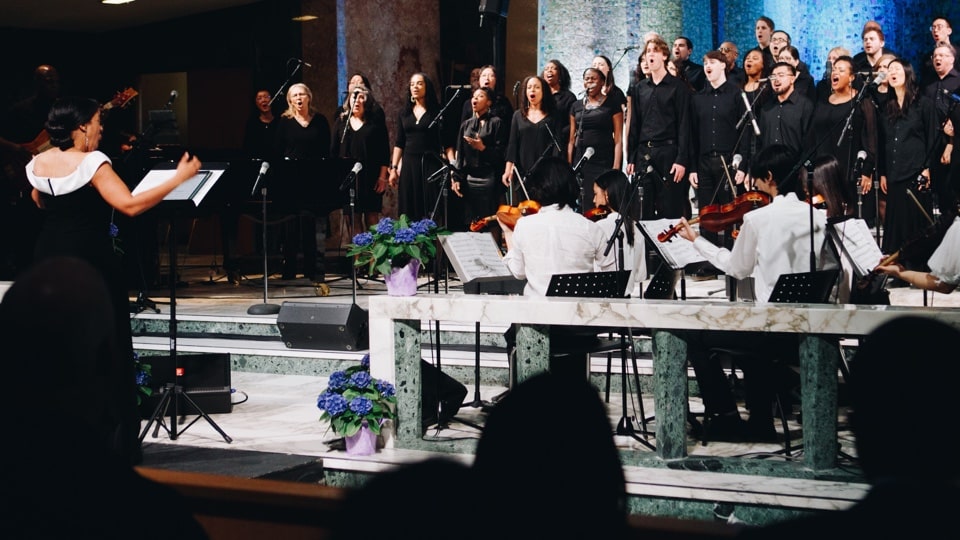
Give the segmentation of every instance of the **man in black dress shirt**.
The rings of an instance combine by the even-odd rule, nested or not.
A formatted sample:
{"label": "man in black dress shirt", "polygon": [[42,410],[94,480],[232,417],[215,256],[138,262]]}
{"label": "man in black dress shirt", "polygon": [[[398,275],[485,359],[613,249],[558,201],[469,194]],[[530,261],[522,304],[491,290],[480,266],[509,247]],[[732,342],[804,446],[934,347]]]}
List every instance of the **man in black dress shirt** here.
{"label": "man in black dress shirt", "polygon": [[650,71],[650,75],[636,85],[632,102],[627,157],[627,173],[643,173],[649,164],[654,170],[644,178],[645,192],[643,215],[645,219],[690,217],[691,210],[686,172],[688,164],[690,135],[689,114],[690,91],[684,83],[667,72],[666,65],[669,55],[669,47],[663,40],[655,39],[646,44],[645,55]]}
{"label": "man in black dress shirt", "polygon": [[[853,57],[854,63],[854,68],[856,72],[869,72],[873,71],[881,56],[885,54],[891,54],[897,56],[895,52],[885,47],[885,36],[879,24],[874,21],[869,21],[863,26],[862,36],[863,50]],[[859,90],[864,86],[864,80],[858,77],[853,86]]]}
{"label": "man in black dress shirt", "polygon": [[[704,57],[704,71],[707,84],[703,90],[692,97],[691,119],[692,129],[691,145],[693,152],[689,177],[690,184],[696,189],[698,205],[702,209],[705,205],[729,203],[735,194],[727,181],[729,168],[725,172],[725,166],[730,167],[735,153],[740,153],[740,132],[736,126],[745,111],[745,106],[740,96],[740,90],[726,77],[726,60],[720,51],[710,51]],[[718,234],[701,228],[701,234],[715,244],[732,248],[732,239],[727,236],[720,243]],[[737,169],[734,179],[738,185],[744,180],[745,172]]]}
{"label": "man in black dress shirt", "polygon": [[[937,114],[937,127],[944,125],[952,109],[958,105],[951,95],[957,93],[960,88],[960,75],[955,67],[956,48],[947,43],[942,43],[934,49],[932,59],[935,78],[927,82],[923,89],[923,93],[934,102]],[[952,143],[952,138],[947,137],[942,131],[938,129],[938,141],[930,163],[931,186],[937,198],[939,208],[947,223],[951,222],[956,212],[957,195],[950,186],[950,163],[943,163],[943,159],[948,143]]]}
{"label": "man in black dress shirt", "polygon": [[[952,25],[945,17],[936,16],[931,23],[930,30],[933,42],[934,50],[941,43],[951,43]],[[921,60],[914,64],[920,66],[919,76],[921,84],[925,86],[938,79],[933,64],[933,57],[934,51],[930,50],[919,59]]]}
{"label": "man in black dress shirt", "polygon": [[797,72],[795,67],[784,62],[774,64],[770,77],[771,87],[777,99],[765,101],[758,120],[761,134],[759,149],[775,144],[784,144],[799,157],[804,151],[814,112],[814,105],[808,98],[795,91],[793,84]]}
{"label": "man in black dress shirt", "polygon": [[737,62],[739,55],[739,51],[736,44],[729,41],[724,41],[720,46],[718,50],[724,55],[727,68],[727,79],[738,87],[742,87],[746,80],[746,75],[742,67],[738,66]]}
{"label": "man in black dress shirt", "polygon": [[694,62],[690,59],[693,49],[692,41],[688,37],[681,36],[676,38],[673,44],[673,53],[675,63],[679,71],[691,86],[696,93],[704,88],[705,80],[703,66]]}

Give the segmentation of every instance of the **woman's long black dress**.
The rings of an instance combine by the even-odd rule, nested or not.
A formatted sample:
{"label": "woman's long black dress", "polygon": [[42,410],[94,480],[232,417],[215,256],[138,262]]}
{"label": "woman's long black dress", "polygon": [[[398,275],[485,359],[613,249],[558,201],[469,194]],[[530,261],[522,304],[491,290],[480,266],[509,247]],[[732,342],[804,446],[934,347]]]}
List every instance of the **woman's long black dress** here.
{"label": "woman's long black dress", "polygon": [[[896,252],[906,242],[917,238],[923,230],[930,226],[923,213],[932,216],[932,203],[929,190],[919,191],[916,180],[922,170],[928,168],[931,159],[940,159],[932,154],[936,138],[936,118],[933,102],[924,96],[918,96],[914,102],[908,105],[903,116],[891,119],[885,110],[880,112],[880,123],[883,146],[883,157],[877,170],[887,178],[887,200],[882,251],[889,254]],[[923,208],[923,212],[907,193],[907,188],[915,195]]]}
{"label": "woman's long black dress", "polygon": [[139,439],[140,420],[136,404],[136,388],[130,320],[129,292],[123,277],[121,256],[114,251],[110,230],[112,209],[90,182],[99,167],[111,161],[104,153],[96,151],[88,154],[77,169],[69,177],[57,178],[39,177],[33,174],[33,160],[27,166],[27,175],[30,182],[38,190],[45,209],[45,218],[34,251],[36,261],[51,257],[66,256],[79,258],[89,263],[101,273],[109,289],[113,308],[118,348],[117,358],[104,367],[110,371],[106,388],[91,389],[91,393],[102,391],[111,393],[104,427],[113,433],[113,447],[118,455],[132,463],[138,463],[141,457]]}
{"label": "woman's long black dress", "polygon": [[431,175],[443,166],[442,157],[443,146],[441,140],[439,122],[430,127],[439,110],[428,110],[417,120],[411,107],[405,107],[399,116],[395,147],[402,149],[401,167],[398,190],[398,209],[401,214],[405,214],[414,221],[427,217],[432,211],[437,200],[442,179],[436,179],[427,184]]}

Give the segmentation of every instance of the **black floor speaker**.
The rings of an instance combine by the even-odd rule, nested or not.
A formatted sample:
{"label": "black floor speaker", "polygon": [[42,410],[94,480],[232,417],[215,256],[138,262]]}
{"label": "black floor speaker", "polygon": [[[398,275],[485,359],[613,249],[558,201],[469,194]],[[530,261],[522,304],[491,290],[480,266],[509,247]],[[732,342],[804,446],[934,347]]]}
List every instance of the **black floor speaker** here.
{"label": "black floor speaker", "polygon": [[[205,414],[232,413],[230,353],[204,353],[202,354],[177,354],[177,362],[184,370],[180,382],[184,391]],[[168,383],[176,383],[175,367],[168,356],[141,356],[141,361],[151,365],[151,382],[149,386],[154,390],[150,397],[141,400],[140,409],[142,418],[150,418],[162,396],[162,391]],[[200,412],[187,401],[182,398],[177,410],[182,414],[192,415]]]}
{"label": "black floor speaker", "polygon": [[287,301],[282,304],[276,321],[283,341],[288,348],[355,351],[368,348],[368,313],[356,304],[346,304],[291,302]]}
{"label": "black floor speaker", "polygon": [[[468,393],[466,386],[422,359],[421,361],[422,411],[423,425],[424,429],[434,424],[447,424],[458,412]],[[438,420],[438,394],[439,396],[439,423]]]}

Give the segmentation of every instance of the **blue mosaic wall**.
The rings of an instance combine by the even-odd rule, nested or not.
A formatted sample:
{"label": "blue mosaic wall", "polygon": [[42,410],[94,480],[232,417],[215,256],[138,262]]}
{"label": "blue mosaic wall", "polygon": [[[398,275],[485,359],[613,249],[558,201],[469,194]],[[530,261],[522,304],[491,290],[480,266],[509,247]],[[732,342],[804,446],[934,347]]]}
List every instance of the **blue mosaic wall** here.
{"label": "blue mosaic wall", "polygon": [[[539,0],[540,36],[538,64],[542,66],[549,58],[558,58],[570,68],[576,83],[582,70],[596,54],[605,54],[615,61],[623,54],[616,49],[638,44],[647,31],[658,31],[669,42],[678,35],[685,35],[693,41],[695,58],[726,40],[738,43],[742,55],[755,45],[754,24],[757,16],[766,15],[774,20],[777,27],[787,31],[815,78],[820,78],[829,48],[840,45],[855,53],[862,50],[860,34],[864,23],[873,19],[880,23],[886,36],[886,46],[915,64],[933,47],[929,27],[934,14],[945,15],[955,25],[954,43],[960,43],[960,4],[954,0],[911,2],[892,0],[648,0],[601,0],[590,2],[579,0]],[[629,51],[614,72],[619,87],[626,89],[629,70],[636,66],[639,51]]]}

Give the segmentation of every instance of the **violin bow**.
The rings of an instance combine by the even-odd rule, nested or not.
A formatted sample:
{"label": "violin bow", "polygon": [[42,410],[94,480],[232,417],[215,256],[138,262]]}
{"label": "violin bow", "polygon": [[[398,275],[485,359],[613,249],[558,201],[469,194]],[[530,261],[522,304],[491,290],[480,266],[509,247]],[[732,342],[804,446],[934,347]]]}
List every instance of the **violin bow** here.
{"label": "violin bow", "polygon": [[735,185],[731,177],[728,166],[723,155],[721,153],[720,157],[723,167],[726,179],[731,189],[731,193],[734,198],[737,194]]}
{"label": "violin bow", "polygon": [[523,191],[526,198],[529,201],[530,197],[525,186],[525,183],[523,179],[515,167],[513,170],[516,175],[519,182],[520,186]]}
{"label": "violin bow", "polygon": [[932,218],[926,211],[923,206],[919,201],[911,189],[907,188],[906,191],[907,195],[909,196],[925,218],[930,225],[932,226],[936,225],[935,221]]}

